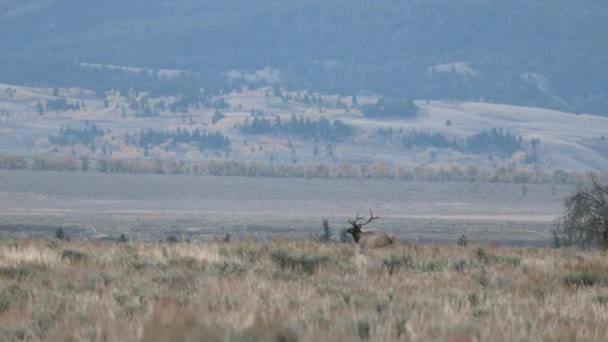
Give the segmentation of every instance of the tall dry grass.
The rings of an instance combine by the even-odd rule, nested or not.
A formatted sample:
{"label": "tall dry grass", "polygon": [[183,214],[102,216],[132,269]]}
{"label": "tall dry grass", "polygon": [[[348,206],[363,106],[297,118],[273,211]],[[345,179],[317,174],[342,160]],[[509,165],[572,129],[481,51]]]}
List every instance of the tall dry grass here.
{"label": "tall dry grass", "polygon": [[492,246],[420,246],[400,244],[391,248],[360,253],[354,245],[325,243],[304,239],[266,242],[240,241],[207,244],[187,243],[121,243],[32,241],[26,240],[4,241],[0,247],[0,340],[105,341],[383,341],[402,340],[489,341],[544,340],[552,341],[575,340],[608,341],[608,253],[601,251],[583,251],[575,249],[515,249]]}

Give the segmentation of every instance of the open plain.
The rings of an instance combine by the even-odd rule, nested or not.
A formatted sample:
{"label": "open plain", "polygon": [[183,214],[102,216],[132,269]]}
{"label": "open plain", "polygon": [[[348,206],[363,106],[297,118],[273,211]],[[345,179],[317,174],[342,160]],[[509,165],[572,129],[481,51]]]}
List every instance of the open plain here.
{"label": "open plain", "polygon": [[2,171],[0,175],[0,234],[6,237],[53,237],[54,231],[61,226],[71,237],[85,239],[111,239],[123,234],[139,240],[163,240],[170,234],[184,239],[211,240],[228,232],[235,238],[252,237],[264,239],[282,236],[310,236],[320,232],[322,220],[327,219],[336,232],[347,226],[347,218],[372,210],[382,218],[371,227],[388,230],[403,240],[415,243],[453,243],[463,234],[473,241],[495,242],[505,245],[550,245],[554,221],[562,214],[564,198],[573,191],[573,187],[547,184],[517,184],[450,182],[424,182],[381,180],[345,180],[225,177],[182,175],[141,175],[121,174]]}

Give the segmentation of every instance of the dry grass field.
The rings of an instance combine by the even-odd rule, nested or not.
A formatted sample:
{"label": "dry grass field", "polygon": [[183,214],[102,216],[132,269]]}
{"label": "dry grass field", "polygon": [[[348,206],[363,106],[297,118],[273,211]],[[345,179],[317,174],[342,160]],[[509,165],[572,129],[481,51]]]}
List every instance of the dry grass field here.
{"label": "dry grass field", "polygon": [[358,252],[354,244],[317,242],[311,239],[276,240],[269,242],[251,240],[205,243],[97,242],[14,239],[3,241],[0,250],[0,340],[103,341],[391,341],[396,340],[483,341],[608,341],[608,272],[606,252],[571,249],[510,248],[470,243],[466,246],[427,246],[400,244],[387,249]]}

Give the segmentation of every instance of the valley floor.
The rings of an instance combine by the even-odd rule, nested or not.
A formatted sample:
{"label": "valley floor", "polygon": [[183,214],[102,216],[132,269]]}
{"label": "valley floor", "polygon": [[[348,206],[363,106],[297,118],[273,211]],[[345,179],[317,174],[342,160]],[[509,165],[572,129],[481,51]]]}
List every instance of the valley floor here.
{"label": "valley floor", "polygon": [[454,243],[463,234],[473,241],[494,242],[502,245],[535,246],[550,246],[555,219],[563,213],[563,199],[572,193],[574,187],[546,184],[519,184],[374,180],[342,180],[226,177],[182,175],[149,175],[55,172],[0,171],[0,235],[6,237],[52,237],[57,227],[63,227],[68,235],[81,239],[114,239],[123,234],[138,240],[164,240],[169,236],[202,241],[214,240],[228,232],[234,238],[270,239],[283,236],[309,237],[320,232],[322,220],[328,220],[336,235],[347,226],[347,219],[371,210],[382,218],[371,227],[390,231],[402,240],[418,243]]}

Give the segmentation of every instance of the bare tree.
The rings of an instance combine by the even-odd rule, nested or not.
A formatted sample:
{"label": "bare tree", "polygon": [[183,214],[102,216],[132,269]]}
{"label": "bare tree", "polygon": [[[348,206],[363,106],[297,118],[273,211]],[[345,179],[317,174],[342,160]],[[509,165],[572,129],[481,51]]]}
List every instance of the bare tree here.
{"label": "bare tree", "polygon": [[560,244],[576,244],[584,248],[596,247],[608,248],[608,185],[603,185],[595,178],[593,178],[591,189],[581,189],[571,196],[566,198],[565,203],[565,215],[559,219],[558,228],[556,234],[560,241]]}
{"label": "bare tree", "polygon": [[358,214],[354,220],[348,219],[348,221],[352,227],[346,230],[346,231],[352,235],[355,241],[361,249],[385,247],[394,243],[396,238],[392,235],[381,231],[362,231],[361,228],[374,220],[379,218],[378,216],[374,216],[372,211],[370,208],[370,217],[365,222],[361,222],[366,219]]}

